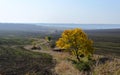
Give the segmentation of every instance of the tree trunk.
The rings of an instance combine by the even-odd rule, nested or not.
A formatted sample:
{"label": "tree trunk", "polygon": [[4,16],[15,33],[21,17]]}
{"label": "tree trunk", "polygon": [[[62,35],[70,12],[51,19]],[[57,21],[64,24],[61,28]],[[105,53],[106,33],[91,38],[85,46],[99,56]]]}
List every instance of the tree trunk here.
{"label": "tree trunk", "polygon": [[77,59],[80,63],[80,59],[77,53]]}
{"label": "tree trunk", "polygon": [[76,57],[79,62],[80,62],[80,60],[79,55],[77,50],[75,51],[76,53]]}

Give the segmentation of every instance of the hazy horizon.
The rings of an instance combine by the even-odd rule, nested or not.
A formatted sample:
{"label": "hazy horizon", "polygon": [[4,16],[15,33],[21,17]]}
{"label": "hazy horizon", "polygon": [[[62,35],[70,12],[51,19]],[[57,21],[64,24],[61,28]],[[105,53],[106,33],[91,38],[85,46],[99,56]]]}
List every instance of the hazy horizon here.
{"label": "hazy horizon", "polygon": [[55,29],[60,29],[58,28],[62,29],[75,28],[90,29],[120,29],[120,24],[76,24],[64,23],[66,24],[62,23],[0,23],[0,30],[9,29],[7,30],[12,29],[10,30],[14,29],[12,30],[17,29],[19,30],[24,29],[24,30],[27,29],[29,30],[30,27],[30,30],[33,30],[38,29],[36,30],[45,29],[52,29],[50,28]]}

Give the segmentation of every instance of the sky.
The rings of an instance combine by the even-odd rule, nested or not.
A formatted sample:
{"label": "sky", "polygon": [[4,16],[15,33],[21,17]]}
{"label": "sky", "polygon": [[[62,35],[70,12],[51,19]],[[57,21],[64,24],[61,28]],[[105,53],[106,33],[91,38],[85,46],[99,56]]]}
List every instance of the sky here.
{"label": "sky", "polygon": [[0,22],[3,23],[68,23],[91,24],[120,24],[120,0],[0,0]]}

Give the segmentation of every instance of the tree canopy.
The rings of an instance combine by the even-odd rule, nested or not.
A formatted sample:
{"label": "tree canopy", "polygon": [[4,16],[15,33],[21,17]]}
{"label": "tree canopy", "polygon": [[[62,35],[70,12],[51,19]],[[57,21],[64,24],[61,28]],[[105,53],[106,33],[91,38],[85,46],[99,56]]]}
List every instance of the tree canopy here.
{"label": "tree canopy", "polygon": [[93,41],[88,38],[87,35],[82,29],[76,28],[77,29],[66,30],[62,33],[61,38],[58,38],[60,39],[56,42],[56,46],[60,48],[65,49],[65,50],[70,52],[74,55],[75,55],[79,62],[80,60],[80,58],[84,57],[88,57],[92,56],[92,55],[94,51],[93,45]]}

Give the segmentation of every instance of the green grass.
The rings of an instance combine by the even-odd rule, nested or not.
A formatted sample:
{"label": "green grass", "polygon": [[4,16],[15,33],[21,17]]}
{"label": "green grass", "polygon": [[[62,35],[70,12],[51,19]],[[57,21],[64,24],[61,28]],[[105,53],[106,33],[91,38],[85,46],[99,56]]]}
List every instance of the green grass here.
{"label": "green grass", "polygon": [[50,69],[54,67],[54,63],[52,61],[52,56],[48,55],[49,54],[41,53],[33,52],[26,50],[21,47],[15,47],[13,48],[5,46],[0,46],[0,74],[5,75],[24,75],[29,73],[31,74],[33,73],[39,75],[51,75],[52,73]]}

